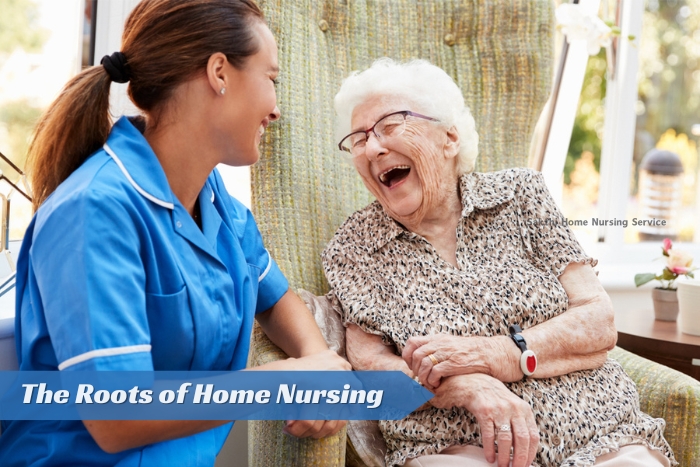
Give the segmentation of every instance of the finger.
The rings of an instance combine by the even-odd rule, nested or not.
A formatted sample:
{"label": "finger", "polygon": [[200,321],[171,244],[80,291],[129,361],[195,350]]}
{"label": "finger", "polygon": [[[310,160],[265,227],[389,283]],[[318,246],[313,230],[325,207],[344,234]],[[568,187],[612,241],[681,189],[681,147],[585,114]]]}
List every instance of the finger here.
{"label": "finger", "polygon": [[[287,424],[285,428],[285,432],[290,435],[300,438],[308,437],[313,433],[319,431],[322,424],[324,420],[296,420],[291,423]],[[317,424],[318,424],[318,428],[315,428]]]}
{"label": "finger", "polygon": [[316,420],[311,422],[310,420],[311,424],[308,430],[304,433],[303,437],[312,437],[316,438],[317,434],[321,433],[326,422],[325,420]]}
{"label": "finger", "polygon": [[426,384],[432,387],[438,387],[443,377],[448,375],[444,373],[444,369],[448,366],[442,361],[439,364],[433,365],[428,374],[426,378]]}
{"label": "finger", "polygon": [[[430,358],[430,355],[434,355],[435,350],[433,350],[434,345],[431,343],[425,344],[419,348],[414,352],[412,357],[413,365],[412,369],[415,375],[419,375],[422,366],[428,363],[431,368],[434,363]],[[425,381],[425,379],[421,379],[421,381]]]}
{"label": "finger", "polygon": [[328,435],[329,436],[334,435],[341,431],[347,424],[347,420],[338,420],[336,421],[335,422],[335,426]]}
{"label": "finger", "polygon": [[490,464],[496,461],[495,439],[494,423],[492,419],[485,419],[481,420],[477,419],[478,424],[481,428],[482,443],[486,459]]}
{"label": "finger", "polygon": [[420,362],[420,365],[417,372],[415,373],[418,377],[419,381],[424,384],[428,384],[428,376],[433,367],[433,363],[429,356],[425,356]]}
{"label": "finger", "polygon": [[345,422],[337,420],[329,420],[325,421],[318,432],[312,435],[313,438],[318,439],[324,438],[332,435],[336,433],[341,430],[344,425],[345,427]]}
{"label": "finger", "polygon": [[511,420],[511,424],[513,439],[513,456],[512,467],[528,467],[532,464],[529,459],[530,447],[530,432],[525,418],[518,417]]}
{"label": "finger", "polygon": [[413,354],[416,350],[427,342],[426,336],[417,336],[408,339],[404,348],[402,352],[402,357],[409,367],[413,369]]}
{"label": "finger", "polygon": [[422,383],[423,387],[434,393],[437,391],[438,387],[433,386],[426,382]]}
{"label": "finger", "polygon": [[530,439],[529,449],[528,456],[528,466],[530,466],[534,461],[539,445],[539,429],[536,423],[535,419],[534,414],[532,416],[527,418],[527,422]]}
{"label": "finger", "polygon": [[290,420],[286,420],[284,426],[282,430],[284,434],[290,434],[290,430],[291,430],[295,422],[296,421]]}
{"label": "finger", "polygon": [[425,354],[421,347],[416,347],[411,354],[407,355],[407,359],[405,360],[415,375],[417,376],[423,359],[425,356]]}
{"label": "finger", "polygon": [[512,433],[511,431],[510,422],[496,424],[497,430],[496,438],[498,445],[498,453],[497,455],[498,467],[508,467],[510,463],[511,448],[513,443]]}

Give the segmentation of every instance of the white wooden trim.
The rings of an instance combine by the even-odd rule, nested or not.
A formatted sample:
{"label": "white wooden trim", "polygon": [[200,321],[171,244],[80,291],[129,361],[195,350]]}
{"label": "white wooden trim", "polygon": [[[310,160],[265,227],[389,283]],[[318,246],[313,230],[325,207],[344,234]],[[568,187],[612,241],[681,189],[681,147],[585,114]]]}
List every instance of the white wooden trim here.
{"label": "white wooden trim", "polygon": [[[605,112],[604,132],[602,144],[598,209],[598,217],[602,219],[625,219],[630,188],[629,184],[633,155],[636,120],[636,104],[638,97],[637,81],[639,44],[641,33],[644,2],[633,0],[623,0],[621,8],[620,35],[616,69],[614,79],[608,79]],[[624,229],[608,228],[601,226],[598,232],[598,241],[602,241],[613,246],[615,251],[624,244]],[[626,38],[630,35],[634,35],[636,39],[632,42]]]}
{"label": "white wooden trim", "polygon": [[[546,148],[541,171],[550,192],[557,203],[561,204],[563,184],[562,179],[564,167],[575,119],[589,56],[587,50],[586,41],[572,41],[569,45],[554,113],[546,144]],[[597,15],[601,0],[582,0],[578,3],[589,13]]]}
{"label": "white wooden trim", "polygon": [[[140,0],[98,0],[97,5],[97,14],[95,30],[95,49],[94,62],[98,66],[103,56],[108,55],[120,50],[124,23],[130,13]],[[111,113],[115,119],[123,115],[137,115],[139,111],[128,98],[127,91],[127,84],[113,83],[110,94]]]}

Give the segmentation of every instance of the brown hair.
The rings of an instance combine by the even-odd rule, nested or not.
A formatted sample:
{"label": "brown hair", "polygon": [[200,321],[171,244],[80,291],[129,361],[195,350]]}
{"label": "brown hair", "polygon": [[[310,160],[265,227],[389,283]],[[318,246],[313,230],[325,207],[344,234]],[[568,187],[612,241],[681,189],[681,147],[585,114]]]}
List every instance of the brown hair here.
{"label": "brown hair", "polygon": [[[175,87],[204,71],[210,56],[218,51],[224,53],[232,66],[241,69],[247,58],[258,51],[259,45],[251,25],[254,19],[264,20],[262,12],[252,0],[143,0],[132,12],[126,22],[120,51],[125,55],[130,77],[128,92],[131,99],[137,107],[152,116],[169,100]],[[28,154],[27,170],[32,181],[33,205],[35,211],[55,189],[95,151],[106,142],[112,123],[109,113],[109,93],[111,81],[104,67],[100,65],[84,70],[69,82],[39,121]]]}

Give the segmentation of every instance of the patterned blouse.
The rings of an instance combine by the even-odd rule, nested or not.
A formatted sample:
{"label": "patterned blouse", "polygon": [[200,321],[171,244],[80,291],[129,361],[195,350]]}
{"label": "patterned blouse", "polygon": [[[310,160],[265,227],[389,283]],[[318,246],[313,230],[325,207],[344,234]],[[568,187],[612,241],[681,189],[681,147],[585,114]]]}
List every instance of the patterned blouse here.
{"label": "patterned blouse", "polygon": [[[341,304],[343,323],[355,323],[367,332],[381,336],[386,344],[395,345],[400,353],[411,336],[441,333],[466,336],[508,335],[508,323],[519,323],[525,330],[568,310],[568,298],[558,278],[570,262],[585,263],[595,266],[597,261],[585,255],[548,192],[541,174],[527,169],[509,169],[493,173],[473,173],[462,176],[459,183],[463,210],[457,232],[457,269],[444,260],[423,237],[407,230],[391,218],[377,201],[353,214],[339,229],[322,255],[326,276]],[[642,444],[661,452],[675,463],[671,450],[663,436],[665,422],[641,412],[635,386],[617,362],[609,359],[601,368],[545,379],[530,379],[506,384],[510,390],[531,405],[540,431],[540,445],[535,461],[540,466],[592,466],[597,457],[631,444]],[[431,408],[413,413],[400,421],[380,421],[380,428],[387,442],[387,466],[401,465],[409,458],[437,453],[454,444],[482,445],[475,417],[463,408],[441,409]]]}

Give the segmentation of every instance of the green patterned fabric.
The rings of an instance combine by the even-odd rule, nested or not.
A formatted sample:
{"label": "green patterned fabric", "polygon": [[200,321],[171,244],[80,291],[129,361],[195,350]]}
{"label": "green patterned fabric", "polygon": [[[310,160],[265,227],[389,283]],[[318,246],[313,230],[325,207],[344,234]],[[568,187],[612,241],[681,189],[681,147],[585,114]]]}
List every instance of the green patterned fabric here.
{"label": "green patterned fabric", "polygon": [[609,356],[618,361],[635,382],[640,396],[641,409],[654,417],[663,418],[667,425],[664,434],[672,448],[681,467],[700,467],[700,382],[682,373],[638,356],[616,346]]}
{"label": "green patterned fabric", "polygon": [[[551,87],[553,62],[553,2],[549,0],[259,0],[271,29],[278,41],[281,72],[277,89],[282,118],[268,128],[263,141],[261,161],[252,170],[253,210],[267,247],[294,289],[302,288],[321,296],[327,289],[319,255],[340,224],[353,212],[373,200],[350,163],[340,155],[335,142],[333,98],[343,80],[352,71],[366,68],[377,58],[385,56],[400,60],[424,58],[446,70],[460,86],[472,111],[480,136],[480,153],[475,169],[487,172],[513,166],[526,166],[533,129]],[[294,440],[281,433],[280,422],[250,422],[250,466],[332,466],[344,464],[345,434],[317,442]],[[256,329],[251,350],[251,366],[284,356]]]}

